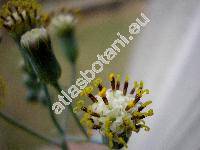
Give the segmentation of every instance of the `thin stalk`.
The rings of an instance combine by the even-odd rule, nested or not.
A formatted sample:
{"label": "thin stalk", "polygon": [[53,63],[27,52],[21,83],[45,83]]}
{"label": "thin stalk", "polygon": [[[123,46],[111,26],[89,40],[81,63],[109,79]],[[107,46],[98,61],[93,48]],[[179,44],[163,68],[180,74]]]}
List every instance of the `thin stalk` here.
{"label": "thin stalk", "polygon": [[49,92],[48,93],[48,89],[46,85],[43,85],[43,88],[48,100],[48,105],[50,116],[55,126],[60,134],[62,138],[62,142],[61,146],[63,150],[68,150],[68,146],[66,142],[65,136],[65,132],[64,131],[58,122],[52,109],[51,110],[52,104],[52,103]]}
{"label": "thin stalk", "polygon": [[76,80],[77,74],[77,67],[76,63],[71,63],[72,74],[71,75],[71,84],[74,84]]}
{"label": "thin stalk", "polygon": [[59,142],[53,140],[43,135],[41,135],[41,134],[26,126],[22,124],[18,121],[14,119],[10,116],[1,112],[0,113],[0,117],[8,123],[11,124],[16,127],[31,135],[36,137],[46,142],[47,143],[49,143],[60,147],[61,146]]}
{"label": "thin stalk", "polygon": [[[42,140],[47,143],[50,144],[57,145],[55,146],[61,147],[61,143],[55,140],[53,140],[43,135],[41,135],[41,134],[26,126],[22,124],[18,121],[14,119],[10,116],[1,112],[0,113],[0,118],[1,118],[7,122],[8,123],[14,126],[15,127],[16,127],[29,134],[41,140]],[[99,139],[94,139],[92,138],[89,140],[83,137],[77,136],[79,137],[75,136],[67,136],[65,137],[66,141],[79,142],[90,142],[96,144],[103,144],[102,141],[97,140]]]}
{"label": "thin stalk", "polygon": [[[81,124],[79,118],[78,117],[73,111],[72,105],[71,104],[67,106],[67,107],[75,120],[79,128],[83,133],[86,137],[88,140],[89,138],[89,137],[86,130],[85,129]],[[55,83],[54,85],[54,89],[55,88],[57,92],[61,92],[62,90],[60,85],[58,84],[60,83]]]}

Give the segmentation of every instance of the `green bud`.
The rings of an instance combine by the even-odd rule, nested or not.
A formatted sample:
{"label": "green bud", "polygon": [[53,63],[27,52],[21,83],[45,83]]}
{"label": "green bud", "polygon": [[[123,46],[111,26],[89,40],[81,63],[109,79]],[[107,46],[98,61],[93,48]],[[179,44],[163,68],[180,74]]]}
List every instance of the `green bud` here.
{"label": "green bud", "polygon": [[29,59],[31,63],[33,68],[37,75],[41,82],[48,83],[54,84],[59,78],[61,74],[61,70],[57,60],[54,54],[52,49],[51,42],[50,38],[45,28],[35,28],[30,31],[26,32],[23,36],[22,34],[21,40],[20,42],[22,47],[26,50],[26,55]]}
{"label": "green bud", "polygon": [[59,15],[52,19],[51,26],[51,31],[57,36],[60,43],[62,49],[68,59],[71,63],[75,63],[77,58],[78,53],[78,49],[77,42],[75,36],[75,25],[76,21],[73,15],[69,14],[65,15]]}

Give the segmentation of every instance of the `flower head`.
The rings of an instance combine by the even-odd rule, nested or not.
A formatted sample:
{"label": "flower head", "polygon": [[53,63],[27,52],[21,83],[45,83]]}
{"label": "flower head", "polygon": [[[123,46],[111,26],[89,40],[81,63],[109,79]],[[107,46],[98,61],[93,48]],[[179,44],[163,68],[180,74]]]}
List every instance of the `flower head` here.
{"label": "flower head", "polygon": [[38,4],[36,0],[11,0],[2,6],[2,9],[0,13],[1,18],[0,19],[0,25],[7,29],[8,31],[16,41],[20,40],[21,35],[25,33],[27,31],[34,28],[39,27],[47,20],[47,15],[40,14],[40,9],[41,7],[39,3]]}
{"label": "flower head", "polygon": [[96,87],[97,86],[99,90],[98,94],[94,96],[92,93],[92,88],[90,87],[85,88],[83,92],[86,95],[91,99],[93,103],[87,107],[83,105],[85,104],[83,100],[77,102],[77,106],[73,109],[76,111],[81,110],[85,112],[81,122],[88,127],[89,130],[94,129],[98,130],[105,136],[109,139],[109,144],[111,148],[120,148],[126,145],[129,138],[132,132],[139,132],[142,127],[145,131],[149,131],[149,127],[145,125],[144,118],[153,115],[153,110],[151,109],[146,112],[141,112],[145,107],[152,103],[152,101],[141,102],[141,99],[145,94],[149,94],[149,90],[143,88],[143,83],[142,81],[139,83],[135,81],[130,93],[128,93],[128,76],[126,79],[123,86],[122,91],[120,88],[120,77],[118,74],[117,79],[114,74],[110,74],[109,78],[111,86],[110,90],[106,88],[102,85],[102,80],[98,79],[94,82]]}
{"label": "flower head", "polygon": [[23,36],[22,34],[21,40],[20,42],[22,47],[26,50],[26,54],[28,57],[31,63],[34,70],[38,76],[41,81],[47,83],[54,83],[57,81],[61,74],[61,70],[56,58],[55,57],[55,56],[52,49],[51,42],[50,38],[45,28],[35,28],[30,31],[26,32]]}

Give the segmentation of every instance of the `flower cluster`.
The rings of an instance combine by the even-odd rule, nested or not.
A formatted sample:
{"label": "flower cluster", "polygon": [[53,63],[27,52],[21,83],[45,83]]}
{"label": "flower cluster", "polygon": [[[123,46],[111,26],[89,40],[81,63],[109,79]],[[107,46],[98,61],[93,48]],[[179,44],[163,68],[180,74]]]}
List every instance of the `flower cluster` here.
{"label": "flower cluster", "polygon": [[115,77],[115,74],[110,74],[109,79],[110,79],[111,87],[110,89],[106,89],[102,84],[102,80],[99,78],[95,80],[94,85],[98,87],[99,93],[95,96],[92,94],[93,88],[92,86],[84,89],[83,94],[88,96],[92,101],[93,103],[87,107],[84,104],[84,100],[80,100],[76,102],[76,107],[74,107],[74,111],[77,112],[81,110],[85,112],[81,121],[89,130],[87,131],[91,132],[91,129],[99,130],[101,134],[109,139],[109,144],[110,148],[114,148],[117,149],[127,145],[128,140],[132,132],[132,131],[138,133],[142,127],[145,131],[149,131],[150,128],[147,126],[145,124],[144,118],[153,115],[153,110],[151,109],[146,112],[141,112],[145,107],[152,103],[152,101],[140,102],[141,98],[146,94],[149,94],[149,90],[143,88],[143,83],[141,80],[139,83],[135,80],[134,85],[130,93],[127,93],[128,89],[128,77],[125,81],[122,90],[120,90],[120,76]]}

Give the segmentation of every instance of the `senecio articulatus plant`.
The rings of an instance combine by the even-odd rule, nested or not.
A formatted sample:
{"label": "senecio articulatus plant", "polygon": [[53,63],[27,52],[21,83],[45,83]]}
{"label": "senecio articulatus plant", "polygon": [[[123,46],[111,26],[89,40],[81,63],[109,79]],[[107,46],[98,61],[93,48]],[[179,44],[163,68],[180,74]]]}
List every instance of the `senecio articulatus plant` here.
{"label": "senecio articulatus plant", "polygon": [[146,112],[141,112],[145,107],[152,103],[152,101],[140,102],[141,98],[146,94],[149,94],[149,90],[143,88],[143,81],[138,82],[136,80],[132,89],[129,94],[127,92],[129,83],[128,82],[128,76],[126,79],[123,86],[122,91],[120,88],[120,75],[115,76],[112,72],[109,77],[111,87],[112,88],[108,89],[102,85],[102,81],[99,77],[94,81],[94,85],[98,87],[99,93],[95,96],[92,94],[93,88],[92,86],[85,88],[82,94],[87,95],[91,99],[93,103],[87,107],[84,104],[84,100],[79,100],[74,108],[74,112],[77,112],[81,110],[85,112],[82,117],[81,122],[88,128],[88,132],[91,136],[92,129],[100,130],[98,131],[109,140],[109,147],[115,149],[119,149],[123,147],[127,147],[127,142],[133,131],[134,132],[138,133],[142,127],[145,131],[149,131],[150,129],[145,123],[144,118],[153,115],[153,110],[151,109]]}

